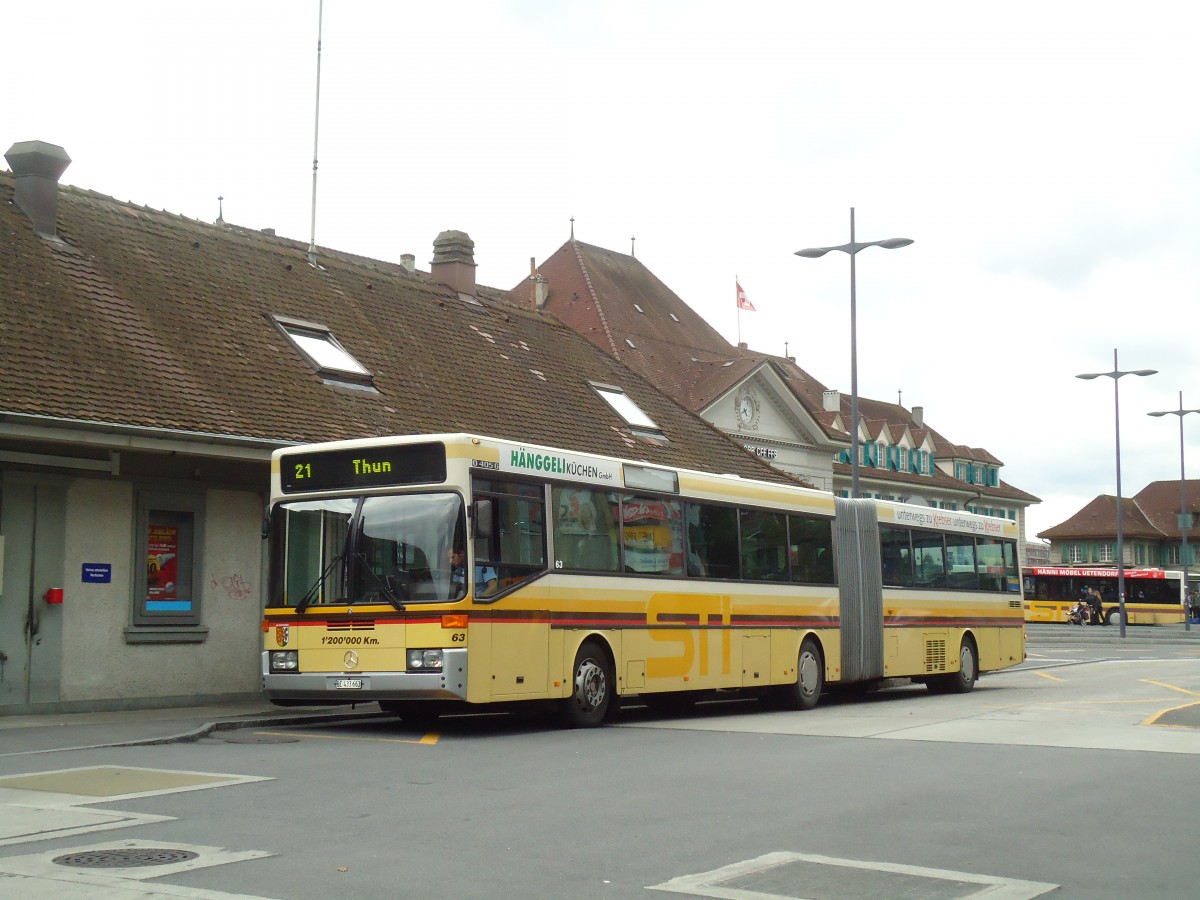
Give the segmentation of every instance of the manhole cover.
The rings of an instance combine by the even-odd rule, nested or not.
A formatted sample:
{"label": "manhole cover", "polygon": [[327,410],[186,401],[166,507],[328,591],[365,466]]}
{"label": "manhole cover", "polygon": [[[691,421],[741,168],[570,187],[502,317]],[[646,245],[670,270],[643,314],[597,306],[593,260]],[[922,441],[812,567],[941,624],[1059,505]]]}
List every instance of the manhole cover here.
{"label": "manhole cover", "polygon": [[197,858],[198,854],[188,850],[161,848],[133,848],[127,849],[98,850],[69,854],[52,859],[54,863],[65,866],[88,868],[115,868],[166,865],[189,861]]}

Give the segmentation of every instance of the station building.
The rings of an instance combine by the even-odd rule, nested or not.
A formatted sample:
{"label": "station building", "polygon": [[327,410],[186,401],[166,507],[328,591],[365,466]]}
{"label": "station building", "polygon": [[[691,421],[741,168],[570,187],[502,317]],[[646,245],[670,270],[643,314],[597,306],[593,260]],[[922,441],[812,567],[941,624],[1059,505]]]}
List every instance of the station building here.
{"label": "station building", "polygon": [[[11,146],[0,184],[0,714],[185,705],[258,695],[266,555],[262,534],[272,450],[297,443],[366,436],[466,431],[526,442],[769,480],[794,481],[547,313],[520,305],[508,292],[477,284],[472,241],[464,232],[442,232],[427,271],[418,270],[411,255],[394,262],[369,259],[223,223],[204,223],[59,183],[71,160],[62,147],[31,140]],[[635,427],[607,400],[617,394],[636,405],[656,427]]]}

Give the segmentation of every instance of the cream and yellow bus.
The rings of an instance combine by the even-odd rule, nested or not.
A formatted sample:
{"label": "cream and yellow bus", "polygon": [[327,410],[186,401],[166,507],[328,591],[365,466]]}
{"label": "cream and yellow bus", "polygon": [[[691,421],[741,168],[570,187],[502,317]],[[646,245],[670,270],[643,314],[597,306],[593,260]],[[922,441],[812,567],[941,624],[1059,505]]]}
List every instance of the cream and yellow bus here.
{"label": "cream and yellow bus", "polygon": [[270,577],[263,622],[262,687],[269,701],[281,705],[378,703],[386,711],[417,722],[448,712],[523,701],[553,703],[567,726],[594,726],[622,699],[683,702],[715,691],[744,690],[783,707],[811,709],[827,686],[910,678],[937,692],[970,692],[979,673],[1017,665],[1026,656],[1015,525],[1004,520],[867,499],[840,499],[826,492],[460,434],[365,439],[299,446],[274,452],[269,517]]}
{"label": "cream and yellow bus", "polygon": [[[1116,567],[1048,566],[1044,567],[1027,567],[1022,570],[1026,620],[1032,622],[1068,622],[1068,610],[1092,589],[1101,595],[1103,625],[1120,625],[1120,603],[1118,595],[1118,571]],[[1182,571],[1132,567],[1124,569],[1126,612],[1129,624],[1178,624],[1183,622],[1186,610]]]}

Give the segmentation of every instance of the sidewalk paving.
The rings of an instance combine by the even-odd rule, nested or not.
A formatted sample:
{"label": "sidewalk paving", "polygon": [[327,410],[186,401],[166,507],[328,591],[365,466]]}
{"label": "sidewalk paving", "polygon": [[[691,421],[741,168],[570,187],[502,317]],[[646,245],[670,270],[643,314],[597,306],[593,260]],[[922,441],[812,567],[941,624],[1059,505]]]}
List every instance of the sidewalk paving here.
{"label": "sidewalk paving", "polygon": [[70,750],[183,742],[198,740],[216,731],[280,725],[336,722],[385,716],[373,702],[354,707],[275,707],[264,699],[192,707],[54,714],[0,716],[0,757]]}

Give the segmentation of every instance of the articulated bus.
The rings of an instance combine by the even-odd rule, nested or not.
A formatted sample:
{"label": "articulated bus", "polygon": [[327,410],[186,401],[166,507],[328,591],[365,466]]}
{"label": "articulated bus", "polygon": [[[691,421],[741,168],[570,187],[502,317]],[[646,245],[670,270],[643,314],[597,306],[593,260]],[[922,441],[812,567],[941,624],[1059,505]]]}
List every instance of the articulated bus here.
{"label": "articulated bus", "polygon": [[810,709],[828,685],[873,683],[908,677],[936,692],[970,692],[979,673],[1020,664],[1026,655],[1015,524],[1002,520],[866,499],[842,499],[813,489],[671,468],[463,434],[345,440],[290,448],[273,453],[269,523],[269,595],[263,619],[262,688],[275,705],[379,703],[384,711],[419,723],[443,714],[523,701],[550,703],[568,727],[599,725],[612,705],[633,698],[650,705],[688,703],[719,691],[744,690],[784,708]]}
{"label": "articulated bus", "polygon": [[[1092,587],[1101,594],[1104,624],[1119,624],[1118,571],[1115,567],[1027,567],[1022,570],[1025,601],[1025,620],[1031,622],[1066,622],[1068,609]],[[1126,611],[1129,624],[1150,624],[1183,623],[1185,610],[1182,572],[1143,568],[1128,568],[1124,570]]]}

